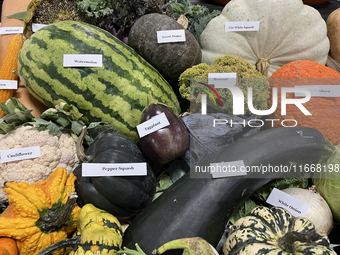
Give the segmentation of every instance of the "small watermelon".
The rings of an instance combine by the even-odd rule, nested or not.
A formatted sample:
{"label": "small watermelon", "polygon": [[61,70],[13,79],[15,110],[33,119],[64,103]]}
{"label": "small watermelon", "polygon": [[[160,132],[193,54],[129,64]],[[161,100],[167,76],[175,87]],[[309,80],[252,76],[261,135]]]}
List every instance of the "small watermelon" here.
{"label": "small watermelon", "polygon": [[[84,120],[89,122],[102,121],[107,122],[117,128],[123,134],[138,141],[138,135],[136,127],[139,123],[142,112],[148,103],[148,95],[153,91],[154,101],[168,105],[178,116],[180,112],[180,105],[173,89],[162,75],[152,66],[131,48],[108,32],[98,27],[78,21],[61,21],[43,27],[26,40],[19,54],[18,71],[20,79],[31,94],[48,107],[53,107],[59,103],[64,102],[76,106],[84,116]],[[100,54],[102,58],[102,67],[63,67],[63,54]]]}

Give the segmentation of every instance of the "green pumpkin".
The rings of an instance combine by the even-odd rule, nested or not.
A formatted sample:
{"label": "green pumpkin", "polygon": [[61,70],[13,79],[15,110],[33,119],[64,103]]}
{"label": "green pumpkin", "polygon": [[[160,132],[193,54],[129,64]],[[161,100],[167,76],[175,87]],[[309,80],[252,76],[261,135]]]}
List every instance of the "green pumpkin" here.
{"label": "green pumpkin", "polygon": [[294,217],[289,212],[282,208],[276,207],[271,208],[260,206],[255,208],[246,216],[237,220],[231,228],[226,241],[223,247],[223,255],[242,254],[249,254],[253,255],[262,254],[292,254],[296,255],[301,254],[337,254],[330,247],[330,243],[327,236],[321,236],[315,232],[315,227],[311,221],[303,217]]}
{"label": "green pumpkin", "polygon": [[46,255],[63,248],[72,248],[68,255],[116,255],[121,248],[123,239],[123,232],[120,223],[116,217],[109,213],[90,204],[86,204],[81,210],[77,220],[77,231],[73,237],[56,243],[42,250],[38,255]]}

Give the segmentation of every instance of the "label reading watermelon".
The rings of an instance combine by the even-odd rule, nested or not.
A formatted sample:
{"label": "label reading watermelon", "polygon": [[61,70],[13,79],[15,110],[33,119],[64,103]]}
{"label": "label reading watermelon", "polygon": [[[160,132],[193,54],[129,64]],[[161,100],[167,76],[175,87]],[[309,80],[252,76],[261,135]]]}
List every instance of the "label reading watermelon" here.
{"label": "label reading watermelon", "polygon": [[102,55],[100,54],[64,54],[63,57],[63,66],[66,67],[102,67]]}

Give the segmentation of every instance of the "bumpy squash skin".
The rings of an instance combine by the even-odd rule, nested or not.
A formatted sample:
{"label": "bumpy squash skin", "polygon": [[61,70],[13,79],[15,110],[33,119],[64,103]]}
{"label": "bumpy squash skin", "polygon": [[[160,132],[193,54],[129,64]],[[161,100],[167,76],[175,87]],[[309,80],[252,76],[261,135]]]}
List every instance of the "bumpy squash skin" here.
{"label": "bumpy squash skin", "polygon": [[[89,122],[102,121],[107,122],[119,129],[121,133],[138,141],[137,127],[142,111],[147,105],[147,99],[151,88],[156,102],[161,102],[171,107],[176,114],[180,114],[181,110],[175,93],[169,84],[160,73],[131,48],[108,32],[95,26],[85,23],[74,21],[61,21],[45,26],[26,40],[19,54],[18,69],[20,79],[32,95],[49,107],[53,107],[62,101],[71,105],[75,105],[84,116],[84,120]],[[98,54],[103,56],[102,67],[63,67],[63,54]]]}
{"label": "bumpy squash skin", "polygon": [[38,255],[44,255],[55,254],[54,252],[61,250],[59,249],[67,248],[67,254],[72,255],[117,255],[122,246],[123,233],[121,225],[117,218],[113,215],[101,209],[96,207],[92,204],[85,204],[80,211],[77,221],[77,231],[72,237],[53,244],[41,251]]}
{"label": "bumpy squash skin", "polygon": [[[80,164],[73,172],[78,177],[75,186],[78,195],[78,199],[77,203],[81,206],[90,203],[97,207],[109,212],[119,219],[126,219],[131,217],[146,207],[151,201],[156,190],[156,178],[151,167],[147,164],[147,176],[113,176],[91,177],[82,177],[82,168]],[[92,143],[86,152],[87,155],[93,155],[93,163],[131,163],[146,162],[142,152],[134,141],[118,133],[109,133]]]}
{"label": "bumpy squash skin", "polygon": [[330,41],[330,53],[333,58],[339,62],[340,62],[340,8],[339,8],[330,13],[330,14],[327,19],[326,24],[327,22],[327,35]]}
{"label": "bumpy squash skin", "polygon": [[[330,247],[330,243],[327,236],[321,236],[315,233],[315,227],[311,221],[303,217],[293,217],[289,212],[282,208],[276,207],[271,208],[260,206],[255,208],[246,216],[236,221],[231,228],[226,241],[223,247],[223,254],[227,255],[246,254],[258,255],[259,254],[296,254],[322,254],[337,255]],[[292,246],[293,240],[284,240],[286,234],[292,233],[297,236],[297,240]]]}
{"label": "bumpy squash skin", "polygon": [[[216,247],[224,232],[227,223],[233,211],[257,189],[268,182],[274,177],[278,179],[279,173],[258,176],[255,172],[256,178],[252,178],[250,173],[247,178],[228,178],[212,179],[210,173],[202,174],[203,178],[191,178],[188,172],[135,217],[124,233],[123,247],[133,249],[136,242],[147,255],[165,243],[175,239],[195,236],[203,238],[213,246]],[[317,163],[321,157],[325,144],[325,139],[320,132],[309,128],[287,128],[265,130],[241,139],[234,143],[229,145],[199,164],[201,166],[207,166],[211,163],[232,161],[243,158],[245,166],[273,165],[271,166],[288,165],[293,161],[299,165]]]}
{"label": "bumpy squash skin", "polygon": [[185,28],[185,32],[186,42],[157,43],[157,31],[184,29],[175,19],[163,14],[152,13],[143,16],[136,21],[129,32],[129,38],[128,45],[130,46],[158,70],[162,74],[171,81],[176,81],[182,72],[194,65],[201,63],[202,55],[200,47],[194,36]]}
{"label": "bumpy squash skin", "polygon": [[[76,221],[80,211],[79,205],[74,206],[71,216],[65,224],[56,229],[46,230],[41,230],[45,227],[49,225],[48,220],[52,220],[61,205],[65,205],[69,194],[75,191],[74,184],[76,178],[73,173],[68,174],[65,168],[57,168],[47,179],[40,182],[29,184],[25,182],[9,182],[5,184],[4,192],[8,193],[9,205],[0,217],[0,236],[10,237],[15,239],[20,254],[35,254],[52,244],[65,239],[76,230]],[[54,254],[64,254],[65,250],[60,250]]]}

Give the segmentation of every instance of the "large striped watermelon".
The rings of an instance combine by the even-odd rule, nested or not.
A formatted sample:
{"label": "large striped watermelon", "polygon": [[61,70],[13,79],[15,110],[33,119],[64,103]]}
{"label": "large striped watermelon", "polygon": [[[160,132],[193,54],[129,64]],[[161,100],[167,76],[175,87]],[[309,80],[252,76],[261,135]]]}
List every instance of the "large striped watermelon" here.
{"label": "large striped watermelon", "polygon": [[[152,88],[155,101],[163,103],[171,107],[176,114],[180,114],[180,108],[178,100],[172,88],[166,80],[160,75],[158,71],[147,62],[131,48],[106,31],[92,25],[76,21],[61,21],[49,25],[42,28],[26,40],[19,54],[18,71],[20,78],[30,93],[47,106],[53,107],[62,101],[75,105],[88,121],[105,121],[119,129],[121,133],[134,139],[138,139],[136,127],[139,123],[141,114],[148,102],[148,96]],[[102,54],[103,67],[63,67],[63,54]]]}

